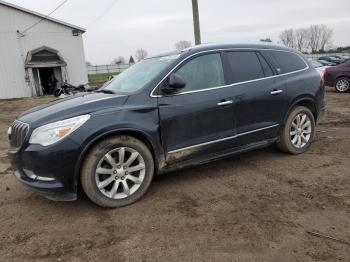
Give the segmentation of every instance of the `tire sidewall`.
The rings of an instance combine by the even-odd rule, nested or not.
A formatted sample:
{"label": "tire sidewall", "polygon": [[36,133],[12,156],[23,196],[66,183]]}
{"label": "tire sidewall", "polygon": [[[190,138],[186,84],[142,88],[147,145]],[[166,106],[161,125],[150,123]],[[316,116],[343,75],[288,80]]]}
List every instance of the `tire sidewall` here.
{"label": "tire sidewall", "polygon": [[[134,203],[145,194],[151,183],[153,178],[154,168],[154,164],[152,155],[147,147],[140,141],[132,137],[126,136],[119,136],[104,140],[97,144],[89,153],[84,162],[81,175],[82,188],[91,201],[103,207],[122,207]],[[119,147],[130,147],[140,153],[144,160],[146,168],[144,180],[136,192],[124,199],[112,199],[104,195],[98,188],[96,183],[95,174],[96,169],[99,162],[105,154]]]}
{"label": "tire sidewall", "polygon": [[[285,144],[289,152],[293,154],[299,154],[303,153],[307,151],[311,145],[314,139],[315,135],[315,121],[314,117],[312,113],[308,108],[300,106],[301,107],[296,107],[289,115],[285,124],[284,132],[282,140],[283,139],[285,139]],[[303,113],[307,114],[311,122],[311,125],[312,131],[310,135],[310,139],[309,140],[305,146],[301,148],[296,148],[292,143],[290,137],[290,133],[291,125],[296,116],[301,113]]]}

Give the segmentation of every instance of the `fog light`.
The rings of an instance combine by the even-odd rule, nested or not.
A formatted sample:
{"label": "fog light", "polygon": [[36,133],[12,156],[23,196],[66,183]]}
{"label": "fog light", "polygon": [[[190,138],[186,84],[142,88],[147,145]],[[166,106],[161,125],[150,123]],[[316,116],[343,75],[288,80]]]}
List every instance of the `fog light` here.
{"label": "fog light", "polygon": [[31,171],[26,169],[23,169],[24,173],[30,178],[33,180],[37,180],[41,181],[46,182],[54,181],[55,179],[50,177],[46,177],[40,176],[35,175],[34,172]]}
{"label": "fog light", "polygon": [[48,182],[53,181],[56,179],[48,177],[37,176],[37,180]]}

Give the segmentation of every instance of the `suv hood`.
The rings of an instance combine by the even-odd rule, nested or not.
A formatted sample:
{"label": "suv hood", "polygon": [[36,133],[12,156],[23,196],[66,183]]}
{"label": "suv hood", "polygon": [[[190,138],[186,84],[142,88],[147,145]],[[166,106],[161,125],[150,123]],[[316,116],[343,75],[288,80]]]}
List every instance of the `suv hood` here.
{"label": "suv hood", "polygon": [[85,93],[52,101],[52,102],[41,105],[42,106],[35,107],[25,112],[18,117],[18,120],[28,124],[33,127],[35,127],[49,123],[81,115],[95,112],[106,109],[110,109],[115,107],[116,109],[122,107],[125,103],[128,97],[127,95],[108,94],[92,92],[93,93]]}

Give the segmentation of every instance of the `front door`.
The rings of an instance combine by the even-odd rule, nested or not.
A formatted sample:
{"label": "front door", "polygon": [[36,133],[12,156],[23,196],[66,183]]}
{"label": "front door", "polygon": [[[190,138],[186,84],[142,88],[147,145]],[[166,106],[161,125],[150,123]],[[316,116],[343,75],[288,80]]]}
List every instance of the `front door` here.
{"label": "front door", "polygon": [[233,100],[231,87],[224,87],[226,84],[222,62],[220,53],[212,53],[196,56],[187,62],[174,72],[183,78],[186,82],[186,87],[178,94],[158,97],[158,101],[161,125],[161,131],[162,139],[167,156],[166,159],[168,163],[172,163],[189,159],[206,156],[234,147],[233,138],[235,134],[233,114]]}

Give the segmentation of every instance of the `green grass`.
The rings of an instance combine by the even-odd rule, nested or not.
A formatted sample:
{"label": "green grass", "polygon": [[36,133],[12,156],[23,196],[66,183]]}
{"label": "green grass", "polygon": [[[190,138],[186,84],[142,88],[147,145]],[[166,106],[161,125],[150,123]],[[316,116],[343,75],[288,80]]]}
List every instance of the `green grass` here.
{"label": "green grass", "polygon": [[92,74],[88,76],[89,80],[89,82],[103,82],[107,81],[107,80],[109,76],[117,75],[120,73],[101,73],[99,74]]}

